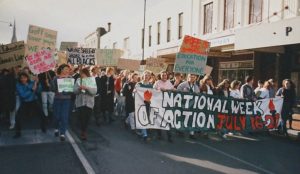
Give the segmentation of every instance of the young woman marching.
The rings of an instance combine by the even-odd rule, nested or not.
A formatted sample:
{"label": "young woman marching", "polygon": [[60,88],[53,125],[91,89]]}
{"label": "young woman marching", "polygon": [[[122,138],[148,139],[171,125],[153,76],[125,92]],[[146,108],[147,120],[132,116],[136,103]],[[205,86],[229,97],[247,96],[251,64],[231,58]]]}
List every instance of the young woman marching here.
{"label": "young woman marching", "polygon": [[58,76],[53,79],[51,87],[52,89],[55,93],[53,109],[54,118],[55,134],[57,138],[60,134],[60,139],[61,141],[65,141],[65,134],[67,129],[71,107],[71,96],[73,92],[67,91],[68,92],[64,91],[59,92],[58,87],[58,79],[72,78],[70,75],[70,68],[67,64],[63,64],[58,67],[57,72]]}
{"label": "young woman marching", "polygon": [[81,128],[81,132],[80,136],[82,140],[87,140],[87,128],[90,117],[92,114],[93,109],[94,105],[94,98],[97,92],[97,88],[90,87],[88,86],[84,86],[82,82],[83,80],[88,78],[91,77],[88,69],[86,68],[85,68],[80,71],[80,77],[76,82],[74,88],[74,92],[76,95],[75,105],[77,109],[79,116],[80,124]]}

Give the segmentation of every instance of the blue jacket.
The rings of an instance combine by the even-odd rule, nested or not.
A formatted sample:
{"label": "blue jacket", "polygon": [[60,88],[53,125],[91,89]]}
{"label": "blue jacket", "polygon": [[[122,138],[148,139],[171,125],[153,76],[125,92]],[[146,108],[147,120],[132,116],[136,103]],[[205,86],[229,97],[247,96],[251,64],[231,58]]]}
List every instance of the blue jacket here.
{"label": "blue jacket", "polygon": [[18,82],[16,86],[18,95],[19,95],[22,102],[29,102],[37,100],[37,95],[36,95],[39,90],[40,92],[40,88],[41,88],[39,84],[38,85],[37,90],[35,92],[32,90],[34,83],[34,81],[28,81],[30,82],[26,85],[22,84]]}

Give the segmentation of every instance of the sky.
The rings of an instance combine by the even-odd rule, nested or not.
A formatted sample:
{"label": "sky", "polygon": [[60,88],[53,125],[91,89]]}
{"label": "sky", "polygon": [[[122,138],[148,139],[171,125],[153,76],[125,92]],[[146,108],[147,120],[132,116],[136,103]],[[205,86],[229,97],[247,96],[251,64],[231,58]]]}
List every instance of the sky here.
{"label": "sky", "polygon": [[[12,22],[15,18],[17,31],[16,32],[18,41],[27,40],[28,27],[31,24],[58,31],[57,47],[59,47],[61,41],[73,41],[83,43],[86,36],[95,31],[97,27],[102,27],[107,28],[107,23],[111,22],[113,27],[118,27],[123,26],[133,21],[138,17],[142,19],[143,15],[144,0],[0,0],[0,21]],[[9,24],[3,23],[0,22],[0,43],[6,44],[10,43],[13,29],[9,27]],[[151,8],[153,6],[158,5],[161,0],[147,0],[147,8]]]}

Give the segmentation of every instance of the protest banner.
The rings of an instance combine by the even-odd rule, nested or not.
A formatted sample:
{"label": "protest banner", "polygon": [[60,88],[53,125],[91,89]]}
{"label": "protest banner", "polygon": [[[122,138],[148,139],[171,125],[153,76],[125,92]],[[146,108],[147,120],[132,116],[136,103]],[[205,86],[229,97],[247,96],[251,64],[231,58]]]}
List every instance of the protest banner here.
{"label": "protest banner", "polygon": [[30,25],[29,27],[27,39],[26,55],[28,55],[39,51],[44,49],[48,49],[54,51],[56,47],[57,31],[52,30],[44,28],[38,26]]}
{"label": "protest banner", "polygon": [[159,58],[150,58],[146,59],[146,65],[145,69],[151,71],[156,74],[162,72],[160,71],[165,71],[167,69],[167,65],[164,60],[165,59]]}
{"label": "protest banner", "polygon": [[201,40],[197,38],[190,36],[186,35],[183,40],[183,42],[180,48],[180,52],[183,53],[193,54],[202,55],[206,55],[208,54],[209,46],[209,42],[204,40]]}
{"label": "protest banner", "polygon": [[22,65],[24,60],[25,48],[24,41],[20,41],[15,43],[4,45],[0,45],[0,69],[7,68],[16,67],[14,66]]}
{"label": "protest banner", "polygon": [[68,63],[72,64],[81,65],[95,65],[95,50],[97,49],[91,48],[67,48],[67,57]]}
{"label": "protest banner", "polygon": [[203,75],[205,73],[205,69],[207,61],[207,56],[192,54],[181,53],[177,53],[176,55],[176,59],[174,67],[174,72],[182,73]]}
{"label": "protest banner", "polygon": [[78,43],[76,42],[61,42],[60,48],[59,51],[67,51],[67,48],[74,48],[78,47]]}
{"label": "protest banner", "polygon": [[179,53],[176,54],[176,58],[174,68],[174,72],[192,74],[196,74],[201,75],[205,74],[205,70],[207,59],[209,47],[209,42],[202,40],[189,36],[185,36]]}
{"label": "protest banner", "polygon": [[58,91],[59,92],[73,92],[74,90],[74,79],[72,78],[60,78],[62,79],[57,79]]}
{"label": "protest banner", "polygon": [[97,88],[96,81],[94,77],[89,77],[81,79],[82,80],[81,83],[82,86],[85,86],[89,88]]}
{"label": "protest banner", "polygon": [[40,51],[29,55],[25,58],[28,66],[32,72],[34,74],[38,74],[49,71],[50,70],[55,68],[56,66],[56,61],[55,61],[53,52],[50,50],[47,49]]}
{"label": "protest banner", "polygon": [[135,96],[135,111],[136,129],[160,129],[167,130],[174,129],[190,131],[198,131],[196,130],[207,131],[225,130],[234,131],[257,131],[277,128],[280,123],[281,117],[280,113],[282,109],[283,99],[279,97],[272,99],[265,99],[254,102],[238,99],[219,97],[211,95],[188,93],[172,91],[160,91],[153,89],[138,87]]}
{"label": "protest banner", "polygon": [[118,66],[118,59],[123,55],[123,51],[118,49],[98,49],[97,48],[96,53],[97,64],[103,66]]}
{"label": "protest banner", "polygon": [[126,69],[134,71],[138,71],[140,67],[140,60],[129,59],[125,59],[121,58],[118,61],[118,66],[117,64],[118,69],[124,69],[124,70]]}

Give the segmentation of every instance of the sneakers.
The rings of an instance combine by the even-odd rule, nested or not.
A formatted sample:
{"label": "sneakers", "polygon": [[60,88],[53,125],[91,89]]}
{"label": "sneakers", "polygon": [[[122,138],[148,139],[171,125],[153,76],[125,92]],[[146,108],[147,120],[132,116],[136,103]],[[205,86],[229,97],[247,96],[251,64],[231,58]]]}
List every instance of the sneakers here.
{"label": "sneakers", "polygon": [[65,141],[65,136],[66,135],[62,134],[60,136],[60,141]]}
{"label": "sneakers", "polygon": [[59,132],[58,129],[55,129],[54,135],[56,136],[54,137],[58,137],[59,136]]}
{"label": "sneakers", "polygon": [[11,130],[15,128],[15,124],[11,124],[9,128]]}

